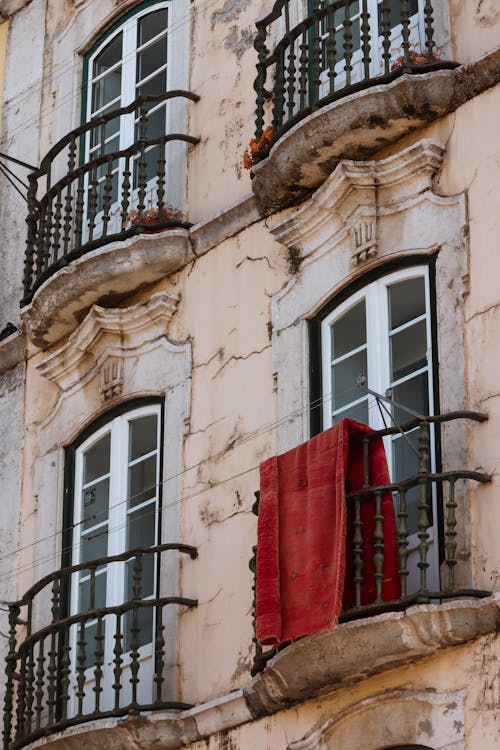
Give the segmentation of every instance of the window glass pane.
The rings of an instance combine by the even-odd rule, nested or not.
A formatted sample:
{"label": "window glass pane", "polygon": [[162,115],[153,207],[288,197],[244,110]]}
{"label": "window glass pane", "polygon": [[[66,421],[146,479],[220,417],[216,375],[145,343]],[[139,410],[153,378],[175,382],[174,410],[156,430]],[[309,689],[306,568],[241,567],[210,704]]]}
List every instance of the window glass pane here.
{"label": "window glass pane", "polygon": [[146,607],[137,609],[137,624],[139,631],[135,638],[132,631],[133,623],[133,614],[132,610],[125,613],[123,620],[124,634],[123,647],[125,652],[132,650],[132,644],[136,638],[139,647],[140,647],[152,642],[153,638],[153,607]]}
{"label": "window glass pane", "polygon": [[368,400],[366,400],[353,406],[348,407],[340,412],[334,415],[332,423],[336,424],[344,418],[349,418],[364,424],[368,424]]}
{"label": "window glass pane", "polygon": [[168,18],[168,10],[166,9],[161,9],[148,14],[139,19],[138,24],[137,47],[141,46],[167,28]]}
{"label": "window glass pane", "polygon": [[[142,96],[154,96],[162,94],[166,92],[166,70],[163,70],[145,83],[137,86],[137,97]],[[157,103],[153,103],[148,106],[151,107],[156,106]]]}
{"label": "window glass pane", "polygon": [[[393,388],[393,400],[411,409],[421,415],[426,416],[429,410],[428,397],[428,373],[425,372]],[[393,409],[395,418],[399,424],[403,424],[413,419],[413,416],[401,409],[395,407]]]}
{"label": "window glass pane", "polygon": [[128,544],[127,549],[131,550],[142,547],[148,547],[154,545],[155,541],[156,519],[156,506],[153,501],[149,506],[144,507],[133,513],[129,514],[128,519]]}
{"label": "window glass pane", "polygon": [[366,305],[365,300],[363,300],[352,308],[333,324],[331,328],[332,348],[333,359],[335,359],[366,343]]}
{"label": "window glass pane", "polygon": [[388,288],[390,331],[425,313],[425,282],[423,277],[412,278],[392,285]]}
{"label": "window glass pane", "polygon": [[[414,451],[418,451],[418,444],[419,430],[417,429],[410,433],[406,433],[410,446],[405,438],[401,436],[397,437],[393,440],[393,449],[394,481],[399,482],[414,476],[418,473],[418,455]],[[410,535],[416,533],[418,529],[418,507],[420,495],[420,486],[415,486],[406,492],[406,510],[408,514],[408,526]],[[400,499],[399,494],[395,494],[396,506],[396,511],[399,512],[400,508]],[[431,503],[430,484],[427,493],[427,499],[429,504]],[[431,520],[431,508],[428,509],[429,520]]]}
{"label": "window glass pane", "polygon": [[[91,112],[93,113],[102,108],[110,102],[121,96],[121,66],[92,85],[92,108]],[[117,108],[120,107],[120,102],[118,99],[112,106]]]}
{"label": "window glass pane", "polygon": [[106,474],[109,472],[110,452],[110,433],[108,433],[84,453],[83,460],[83,483],[85,484],[92,481],[97,478]]}
{"label": "window glass pane", "polygon": [[85,488],[82,493],[82,502],[81,517],[84,521],[83,528],[85,530],[99,523],[107,520],[109,503],[109,478]]}
{"label": "window glass pane", "polygon": [[107,526],[90,533],[88,536],[82,536],[80,539],[80,562],[86,562],[102,558],[107,556],[108,534]]}
{"label": "window glass pane", "polygon": [[[96,146],[101,146],[102,141],[104,140],[104,153],[110,153],[119,149],[120,118],[116,117],[108,121],[104,127],[104,136],[102,126],[97,126],[91,129],[90,134],[90,150],[95,149]],[[110,112],[115,109],[116,105],[112,105],[104,111],[103,114]],[[112,143],[106,143],[111,137],[112,139]]]}
{"label": "window glass pane", "polygon": [[426,366],[427,362],[427,342],[426,321],[423,320],[416,324],[404,329],[391,337],[391,377],[393,381],[403,377],[420,368]]}
{"label": "window glass pane", "polygon": [[136,81],[139,82],[150,75],[159,68],[165,65],[167,61],[167,36],[165,35],[137,54]]}
{"label": "window glass pane", "polygon": [[[390,23],[391,29],[401,23],[401,0],[382,0],[379,4],[379,32],[381,28],[381,9],[383,5],[389,8],[390,12]],[[410,0],[409,5],[410,16],[418,13],[418,0]]]}
{"label": "window glass pane", "polygon": [[362,395],[357,385],[357,380],[360,375],[367,376],[367,354],[366,349],[349,357],[332,367],[332,410],[336,410],[348,404]]}
{"label": "window glass pane", "polygon": [[93,78],[103,73],[121,60],[122,56],[122,34],[120,31],[112,40],[101,52],[95,59],[93,65]]}
{"label": "window glass pane", "polygon": [[157,415],[153,414],[135,419],[129,422],[129,462],[156,449],[157,445]]}
{"label": "window glass pane", "polygon": [[129,508],[136,506],[156,496],[156,456],[152,456],[134,465],[129,468],[128,485],[128,490]]}
{"label": "window glass pane", "polygon": [[[96,639],[97,633],[97,623],[95,619],[89,624],[85,624],[84,634],[85,642],[83,647],[85,652],[85,658],[83,661],[83,665],[85,669],[94,667],[96,662],[95,652],[98,647]],[[104,619],[101,624],[101,633],[105,638],[106,632],[106,622]],[[80,631],[78,627],[77,634],[77,642],[79,639]],[[102,650],[102,645],[100,647]]]}
{"label": "window glass pane", "polygon": [[[106,606],[106,580],[107,582],[106,570],[101,568],[96,574],[95,579],[95,608],[101,608]],[[90,608],[90,577],[86,577],[86,580],[79,582],[79,597],[78,612],[87,612]]]}

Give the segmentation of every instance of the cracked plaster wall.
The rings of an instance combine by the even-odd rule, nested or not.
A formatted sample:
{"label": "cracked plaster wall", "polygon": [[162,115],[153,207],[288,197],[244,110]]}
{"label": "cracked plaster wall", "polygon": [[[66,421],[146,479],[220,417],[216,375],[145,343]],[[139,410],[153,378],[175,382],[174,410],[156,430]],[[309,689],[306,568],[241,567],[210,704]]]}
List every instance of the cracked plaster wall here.
{"label": "cracked plaster wall", "polygon": [[[0,525],[0,601],[14,601],[17,596],[15,571],[17,564],[16,554],[20,530],[19,519],[19,506],[21,490],[21,466],[23,407],[24,363],[4,373],[0,377]],[[0,663],[3,663],[7,652],[7,641],[2,635],[8,632],[8,615],[0,604]],[[3,680],[0,684],[0,704],[3,703],[3,691],[4,685]]]}
{"label": "cracked plaster wall", "polygon": [[[246,724],[235,730],[214,735],[208,740],[190,745],[189,750],[285,750],[289,750],[311,733],[332,721],[335,729],[335,717],[350,716],[354,710],[359,716],[352,724],[352,744],[345,741],[341,744],[316,744],[309,746],[315,750],[359,747],[359,725],[368,743],[370,737],[380,735],[379,712],[363,713],[363,706],[378,700],[384,705],[384,720],[391,745],[407,743],[409,739],[397,734],[405,725],[395,699],[401,695],[419,695],[422,699],[427,693],[429,702],[445,700],[431,723],[423,710],[418,716],[418,705],[412,705],[405,724],[410,725],[415,721],[419,735],[415,740],[432,748],[439,747],[470,750],[499,750],[500,738],[497,730],[500,717],[500,639],[493,634],[478,639],[471,645],[446,650],[439,655],[365,680],[359,684],[282,711],[270,717]],[[451,710],[456,714],[450,727],[445,717]],[[391,700],[394,700],[394,711],[391,715]]]}
{"label": "cracked plaster wall", "polygon": [[451,31],[452,58],[462,63],[468,63],[497,48],[499,43],[500,7],[497,0],[448,0]]}

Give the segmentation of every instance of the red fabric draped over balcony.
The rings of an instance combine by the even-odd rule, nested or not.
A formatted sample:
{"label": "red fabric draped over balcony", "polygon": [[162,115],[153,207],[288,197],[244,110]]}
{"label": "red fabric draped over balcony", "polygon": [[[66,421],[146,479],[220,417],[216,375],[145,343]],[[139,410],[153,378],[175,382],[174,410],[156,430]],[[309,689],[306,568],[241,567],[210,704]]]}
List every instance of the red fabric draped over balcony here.
{"label": "red fabric draped over balcony", "polygon": [[[269,459],[260,466],[260,497],[258,527],[256,612],[256,631],[258,640],[263,644],[279,644],[332,627],[337,622],[340,611],[355,605],[355,594],[352,545],[353,528],[353,508],[347,508],[346,493],[360,489],[365,483],[363,449],[361,441],[350,445],[349,439],[372,431],[369,427],[350,420],[345,420],[287,453]],[[382,596],[385,601],[400,598],[400,587],[398,573],[399,564],[395,515],[391,493],[385,493],[382,498],[384,549]],[[376,598],[374,544],[376,501],[374,495],[361,500],[363,579],[361,587],[361,604],[372,603]],[[379,486],[390,483],[382,438],[369,441],[369,486]]]}

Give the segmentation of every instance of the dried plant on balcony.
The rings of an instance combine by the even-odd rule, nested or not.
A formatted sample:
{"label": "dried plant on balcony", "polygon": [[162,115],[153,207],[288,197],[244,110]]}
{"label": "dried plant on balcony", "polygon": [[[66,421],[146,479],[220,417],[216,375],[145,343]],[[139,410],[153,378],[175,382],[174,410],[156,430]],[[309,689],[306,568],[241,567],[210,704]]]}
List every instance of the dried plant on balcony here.
{"label": "dried plant on balcony", "polygon": [[[144,226],[152,226],[170,224],[177,225],[177,223],[183,220],[182,212],[168,203],[163,203],[160,207],[152,205],[150,200],[149,203],[150,205],[141,212],[137,209],[133,209],[124,216],[122,224],[122,230],[133,227]],[[162,229],[168,227],[162,226]]]}
{"label": "dried plant on balcony", "polygon": [[427,65],[430,63],[440,61],[441,57],[435,49],[431,53],[427,50],[423,52],[417,49],[410,49],[408,52],[408,60],[406,60],[404,54],[398,55],[393,61],[391,65],[391,71],[396,70],[406,65]]}
{"label": "dried plant on balcony", "polygon": [[255,163],[255,158],[264,148],[268,146],[271,141],[273,133],[273,128],[272,125],[265,127],[258,142],[255,137],[250,140],[249,146],[245,151],[243,157],[243,167],[246,169],[250,169]]}

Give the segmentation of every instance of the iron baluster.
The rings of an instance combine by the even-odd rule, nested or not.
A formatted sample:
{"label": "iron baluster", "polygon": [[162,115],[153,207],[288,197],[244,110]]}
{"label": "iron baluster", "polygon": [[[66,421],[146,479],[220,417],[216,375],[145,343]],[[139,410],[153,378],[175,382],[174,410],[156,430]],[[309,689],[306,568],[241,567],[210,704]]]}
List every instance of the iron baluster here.
{"label": "iron baluster", "polygon": [[390,8],[387,0],[384,0],[379,7],[380,17],[380,34],[382,37],[382,48],[383,50],[382,55],[384,75],[388,75],[390,71],[390,63],[391,57],[390,48],[391,44],[390,39],[391,33],[390,12]]}
{"label": "iron baluster", "polygon": [[76,156],[77,152],[76,139],[74,136],[69,143],[68,154],[68,170],[66,183],[67,183],[66,195],[65,199],[64,220],[63,245],[63,255],[67,254],[70,248],[72,219],[72,209],[73,195],[72,191],[73,171],[76,165]]}
{"label": "iron baluster", "polygon": [[446,504],[447,511],[446,520],[446,534],[445,532],[446,541],[445,545],[446,551],[446,564],[448,568],[448,573],[447,590],[451,591],[454,587],[454,570],[457,563],[456,555],[457,545],[456,538],[457,534],[456,529],[457,522],[456,517],[456,511],[457,505],[455,497],[455,479],[450,479],[448,484],[449,488],[448,500]]}
{"label": "iron baluster", "polygon": [[70,684],[70,669],[71,665],[70,656],[71,647],[69,641],[69,631],[66,627],[61,633],[62,653],[60,665],[61,667],[61,677],[60,681],[61,691],[60,699],[61,703],[61,719],[66,720],[68,713],[69,692]]}
{"label": "iron baluster", "polygon": [[285,53],[283,47],[278,51],[275,70],[274,93],[273,120],[273,132],[277,132],[281,127],[283,123],[285,94],[285,66],[284,57]]}
{"label": "iron baluster", "polygon": [[140,644],[139,639],[140,630],[139,617],[139,609],[137,605],[141,598],[142,588],[142,564],[141,555],[139,554],[134,557],[133,576],[132,616],[131,635],[131,650],[130,655],[131,661],[130,665],[131,675],[130,682],[132,686],[132,698],[131,703],[133,707],[137,706],[137,688],[139,681],[138,675],[139,667],[139,648]]}
{"label": "iron baluster", "polygon": [[343,22],[344,32],[344,60],[345,64],[344,67],[346,79],[345,86],[348,87],[351,85],[351,76],[353,68],[352,65],[353,47],[352,22],[350,15],[350,0],[345,0],[345,17]]}
{"label": "iron baluster", "polygon": [[113,161],[111,158],[107,164],[107,168],[104,181],[103,192],[103,208],[102,223],[103,227],[102,232],[103,237],[107,236],[108,232],[108,226],[110,219],[110,210],[112,199],[112,175]]}
{"label": "iron baluster", "polygon": [[60,593],[59,578],[55,577],[53,582],[52,589],[51,631],[50,638],[50,649],[48,655],[49,659],[48,668],[48,682],[47,691],[48,699],[47,703],[48,707],[48,722],[50,726],[54,722],[56,702],[57,678],[57,662],[58,650],[57,635],[58,633],[57,622],[60,618]]}
{"label": "iron baluster", "polygon": [[14,677],[16,670],[17,659],[16,646],[16,629],[20,608],[16,603],[9,606],[9,626],[8,649],[5,672],[6,676],[4,704],[4,726],[3,730],[4,750],[9,750],[11,738],[13,719],[13,705]]}
{"label": "iron baluster", "polygon": [[307,35],[304,31],[301,38],[300,48],[299,69],[299,109],[301,110],[305,107],[308,88],[308,52]]}
{"label": "iron baluster", "polygon": [[82,244],[83,228],[84,204],[84,197],[85,193],[84,184],[84,177],[82,173],[79,173],[76,194],[75,223],[75,246],[78,247]]}
{"label": "iron baluster", "polygon": [[83,716],[83,704],[85,696],[85,692],[84,688],[85,684],[86,654],[85,622],[85,621],[82,617],[80,622],[79,633],[77,644],[77,655],[76,678],[77,688],[76,692],[77,704],[77,716]]}
{"label": "iron baluster", "polygon": [[371,49],[370,40],[370,25],[369,20],[370,16],[367,5],[367,0],[362,0],[361,25],[361,42],[362,60],[364,71],[364,77],[367,81],[370,77],[370,64],[371,60],[370,53]]}
{"label": "iron baluster", "polygon": [[165,199],[165,167],[166,163],[165,154],[165,149],[166,145],[164,140],[162,139],[159,145],[159,157],[157,161],[158,166],[157,171],[157,187],[156,191],[157,203],[157,220],[160,225],[163,220]]}
{"label": "iron baluster", "polygon": [[123,171],[121,211],[121,231],[125,230],[127,227],[127,220],[130,204],[130,190],[131,184],[130,179],[131,175],[130,162],[130,156],[127,154],[125,158],[125,166]]}
{"label": "iron baluster", "polygon": [[336,66],[336,41],[335,18],[335,13],[332,7],[328,5],[327,26],[326,51],[326,66],[328,71],[329,87],[329,92],[330,94],[334,93],[335,88]]}
{"label": "iron baluster", "polygon": [[122,620],[121,613],[117,611],[116,618],[116,622],[114,638],[115,643],[113,651],[114,655],[113,664],[114,662],[114,681],[113,685],[114,697],[114,706],[116,710],[120,707],[120,692],[122,688],[121,681],[123,657],[123,647],[122,643],[123,637],[121,629],[121,624]]}
{"label": "iron baluster", "polygon": [[363,581],[362,569],[363,563],[363,553],[362,549],[363,539],[362,528],[363,530],[363,523],[361,519],[361,499],[359,495],[355,495],[353,499],[354,505],[354,518],[353,525],[354,529],[353,540],[353,566],[354,574],[353,578],[355,589],[355,605],[357,608],[361,606],[361,589]]}
{"label": "iron baluster", "polygon": [[267,55],[266,42],[267,31],[265,25],[259,23],[254,44],[258,57],[256,78],[254,82],[254,89],[257,95],[256,102],[256,108],[255,137],[258,143],[263,133],[264,123],[265,86],[267,74],[266,73],[267,69],[266,62]]}
{"label": "iron baluster", "polygon": [[32,643],[29,648],[27,673],[26,680],[26,709],[25,732],[28,737],[32,730],[33,716],[34,691],[35,675],[35,669],[34,646]]}
{"label": "iron baluster", "polygon": [[38,218],[37,246],[36,253],[36,264],[35,277],[38,278],[44,272],[44,261],[45,233],[46,229],[47,207],[46,208],[47,200],[45,196],[40,203],[39,207]]}
{"label": "iron baluster", "polygon": [[295,62],[296,58],[295,49],[295,41],[292,41],[290,47],[288,55],[288,60],[287,77],[288,81],[287,92],[287,100],[288,120],[293,116],[295,104],[295,79],[296,71]]}
{"label": "iron baluster", "polygon": [[435,43],[433,40],[434,32],[434,27],[433,8],[431,0],[425,0],[424,10],[425,28],[425,44],[427,51],[428,62],[433,62],[435,59],[434,53]]}
{"label": "iron baluster", "polygon": [[68,177],[67,182],[66,196],[65,199],[63,233],[63,257],[69,252],[71,239],[71,230],[73,217],[72,214],[72,204],[73,200],[72,189],[72,184],[71,177]]}
{"label": "iron baluster", "polygon": [[16,739],[23,739],[25,732],[26,693],[27,661],[27,652],[25,647],[23,647],[19,650],[20,656],[20,661],[18,681],[17,692],[16,723]]}
{"label": "iron baluster", "polygon": [[162,619],[162,607],[157,604],[155,608],[156,620],[155,647],[155,666],[154,681],[156,688],[156,703],[162,703],[162,685],[164,681],[163,673],[164,669],[164,654],[165,640],[163,635],[164,627]]}
{"label": "iron baluster", "polygon": [[429,566],[427,559],[429,547],[428,541],[429,537],[428,529],[430,525],[429,519],[428,488],[428,477],[430,462],[430,436],[428,423],[422,422],[420,426],[419,437],[419,490],[418,519],[419,559],[418,566],[420,570],[420,594],[419,601],[427,603],[429,598],[426,595],[428,591],[427,582],[427,570]]}
{"label": "iron baluster", "polygon": [[39,210],[36,198],[38,183],[37,177],[33,173],[28,176],[28,190],[27,194],[28,202],[28,212],[27,223],[28,227],[24,268],[23,285],[24,294],[23,303],[27,300],[30,294],[32,285],[36,247],[36,240],[39,217]]}
{"label": "iron baluster", "polygon": [[100,696],[103,690],[102,683],[103,672],[102,667],[104,663],[104,639],[103,620],[102,615],[98,615],[97,622],[96,633],[94,638],[95,642],[94,655],[94,683],[93,690],[95,694],[95,702],[94,707],[97,714],[100,712]]}
{"label": "iron baluster", "polygon": [[56,196],[54,220],[54,225],[52,241],[52,262],[54,262],[58,259],[59,253],[61,232],[62,222],[61,224],[62,214],[62,209],[63,208],[61,187],[57,191]]}
{"label": "iron baluster", "polygon": [[138,215],[138,223],[142,222],[143,213],[145,209],[147,178],[147,171],[146,152],[147,136],[148,118],[147,109],[144,105],[140,107],[139,128],[139,140],[138,138],[139,148],[138,175],[138,203],[137,207]]}
{"label": "iron baluster", "polygon": [[44,665],[45,661],[44,650],[44,638],[40,638],[37,660],[36,682],[35,701],[36,729],[40,729],[43,709],[44,685],[44,676],[45,672]]}
{"label": "iron baluster", "polygon": [[382,602],[382,586],[384,578],[383,568],[384,562],[384,538],[383,523],[384,517],[382,511],[382,491],[375,491],[375,504],[376,508],[374,518],[375,522],[374,539],[373,548],[374,546],[374,573],[376,588],[376,603]]}
{"label": "iron baluster", "polygon": [[312,0],[313,6],[311,33],[310,66],[311,66],[310,77],[310,102],[313,103],[317,101],[320,94],[321,72],[321,41],[320,0]]}
{"label": "iron baluster", "polygon": [[409,66],[411,61],[410,56],[410,45],[409,41],[410,33],[410,20],[409,0],[400,0],[401,4],[401,24],[402,28],[401,31],[404,65]]}
{"label": "iron baluster", "polygon": [[398,527],[398,552],[400,564],[399,572],[401,592],[402,597],[406,596],[407,590],[407,578],[409,574],[407,567],[408,552],[407,549],[409,542],[408,540],[409,534],[407,521],[408,517],[406,495],[406,491],[400,489],[399,496]]}
{"label": "iron baluster", "polygon": [[91,175],[90,186],[88,192],[88,219],[87,223],[88,229],[88,238],[89,242],[92,242],[94,235],[94,230],[96,226],[95,220],[97,215],[98,199],[98,190],[97,167],[94,165],[91,170],[90,177]]}

